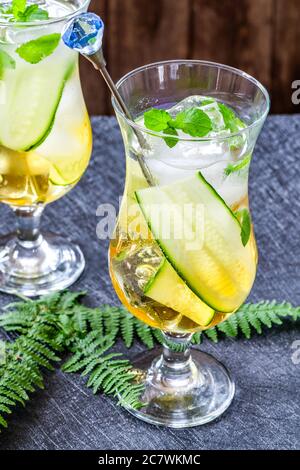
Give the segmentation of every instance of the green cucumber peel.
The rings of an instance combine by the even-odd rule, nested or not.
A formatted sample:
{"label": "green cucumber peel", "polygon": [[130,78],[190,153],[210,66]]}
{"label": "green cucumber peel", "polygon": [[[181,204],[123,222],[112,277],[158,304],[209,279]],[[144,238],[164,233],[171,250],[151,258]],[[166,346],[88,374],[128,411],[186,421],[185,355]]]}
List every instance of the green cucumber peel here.
{"label": "green cucumber peel", "polygon": [[[156,236],[150,220],[147,216],[142,200],[139,195],[137,190],[135,193],[135,198],[143,214],[149,229],[163,253],[165,258],[194,294],[207,305],[213,309],[218,310],[219,308],[211,302],[207,296],[194,287],[177,263],[175,263],[172,257],[166,248],[163,241]],[[230,216],[237,229],[241,235],[241,242],[245,247],[249,239],[250,233],[247,241],[247,235],[246,222],[243,229],[242,222],[227,204],[224,200],[214,188],[205,178],[199,170],[195,176],[205,185],[215,199],[216,199],[221,203]],[[222,311],[230,313],[231,309],[227,310],[223,308]],[[243,219],[246,219],[245,215]],[[149,286],[147,286],[148,290]]]}
{"label": "green cucumber peel", "polygon": [[27,149],[24,151],[31,151],[35,149],[41,145],[47,138],[51,132],[54,124],[57,111],[60,104],[64,89],[66,85],[66,84],[72,75],[74,71],[75,67],[75,62],[72,62],[67,71],[60,90],[59,93],[59,97],[48,127],[44,135],[35,144],[31,146]]}

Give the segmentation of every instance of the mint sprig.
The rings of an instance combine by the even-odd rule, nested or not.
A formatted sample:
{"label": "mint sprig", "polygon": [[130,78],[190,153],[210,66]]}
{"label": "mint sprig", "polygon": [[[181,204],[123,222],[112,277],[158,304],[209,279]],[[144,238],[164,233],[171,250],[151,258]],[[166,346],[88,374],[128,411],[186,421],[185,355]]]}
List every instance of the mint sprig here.
{"label": "mint sprig", "polygon": [[164,138],[167,145],[171,148],[175,146],[179,139],[175,137],[179,135],[177,131],[179,129],[185,133],[193,137],[205,137],[213,128],[212,121],[206,113],[198,108],[194,107],[184,111],[183,111],[177,115],[175,119],[166,111],[164,110],[154,108],[144,113],[144,122],[147,129],[157,132],[163,132],[168,135],[174,135],[174,137],[168,137]]}
{"label": "mint sprig", "polygon": [[175,121],[171,121],[176,129],[181,129],[185,133],[190,135],[193,137],[205,137],[213,128],[212,122],[208,115],[205,112],[198,108],[191,108],[181,112],[176,116]]}
{"label": "mint sprig", "polygon": [[0,7],[0,13],[4,15],[12,15],[12,18],[10,18],[10,21],[17,22],[27,22],[47,20],[49,17],[49,13],[45,10],[39,7],[37,4],[33,4],[26,6],[26,0],[13,0],[11,6],[5,7]]}
{"label": "mint sprig", "polygon": [[246,126],[244,122],[240,119],[237,116],[233,110],[224,104],[222,103],[218,103],[218,107],[220,112],[221,112],[224,122],[225,128],[229,130],[230,130],[231,133],[237,133],[241,131],[241,129],[245,128]]}
{"label": "mint sprig", "polygon": [[15,19],[18,19],[19,15],[20,15],[25,12],[26,6],[26,0],[13,0],[12,3],[12,8],[11,6],[12,13]]}
{"label": "mint sprig", "polygon": [[[169,147],[172,148],[178,143],[178,138],[175,137],[178,136],[178,133],[175,128],[169,127],[163,131],[164,133],[165,134],[169,136],[163,139]],[[174,135],[174,137],[170,137],[170,135]]]}
{"label": "mint sprig", "polygon": [[239,131],[238,123],[237,122],[237,118],[234,112],[229,107],[222,103],[218,103],[219,110],[222,114],[225,126],[225,128],[230,130],[231,133],[235,133]]}
{"label": "mint sprig", "polygon": [[144,119],[145,125],[149,130],[152,130],[156,132],[161,132],[165,130],[169,127],[169,123],[172,119],[169,113],[164,110],[160,109],[157,109],[153,108],[145,113],[144,115]]}
{"label": "mint sprig", "polygon": [[28,6],[23,13],[19,15],[18,21],[24,22],[41,21],[49,19],[49,13],[45,10],[38,7],[38,5],[34,4],[29,6]]}
{"label": "mint sprig", "polygon": [[37,39],[28,42],[21,45],[16,51],[21,58],[27,62],[32,64],[36,64],[43,60],[54,52],[57,47],[58,47],[61,37],[60,33],[53,33],[53,34],[42,36]]}
{"label": "mint sprig", "polygon": [[239,222],[241,226],[241,238],[244,248],[248,243],[250,238],[251,232],[251,217],[249,212],[248,209],[243,209],[236,212],[235,215]]}
{"label": "mint sprig", "polygon": [[[22,44],[16,51],[20,57],[32,64],[36,64],[47,57],[54,52],[58,45],[61,37],[60,34],[54,33],[56,34],[46,35],[34,40]],[[26,6],[26,0],[13,0],[11,6],[7,7],[1,7],[0,14],[11,15],[10,21],[17,22],[27,22],[47,20],[49,16],[48,12],[40,7],[36,4],[33,4]],[[3,63],[5,67],[15,68],[15,61],[7,54],[2,52],[0,59],[0,77],[3,72]]]}

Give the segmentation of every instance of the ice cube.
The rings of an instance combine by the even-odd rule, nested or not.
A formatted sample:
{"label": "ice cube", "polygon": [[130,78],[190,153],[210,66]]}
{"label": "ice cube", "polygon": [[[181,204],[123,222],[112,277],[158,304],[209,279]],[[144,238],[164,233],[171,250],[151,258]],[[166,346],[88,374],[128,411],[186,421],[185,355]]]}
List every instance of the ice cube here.
{"label": "ice cube", "polygon": [[[145,137],[150,148],[144,150],[144,156],[150,169],[158,184],[168,184],[193,175],[199,169],[204,176],[217,190],[222,188],[226,202],[231,203],[234,197],[235,187],[231,190],[229,185],[233,183],[239,187],[238,193],[245,193],[245,185],[239,181],[232,180],[223,187],[225,183],[225,170],[229,163],[233,163],[242,158],[246,154],[248,145],[247,134],[230,138],[230,130],[226,129],[223,117],[216,100],[205,96],[195,95],[183,100],[168,110],[174,119],[179,112],[181,112],[192,107],[198,107],[204,110],[213,122],[214,129],[206,136],[211,140],[192,140],[190,136],[178,129],[178,136],[182,139],[171,149],[162,138],[145,132]],[[143,116],[136,123],[145,128]]]}
{"label": "ice cube", "polygon": [[232,174],[228,176],[223,179],[223,183],[221,185],[217,190],[219,194],[224,200],[227,204],[229,206],[232,208],[239,206],[247,197],[248,193],[248,172],[242,173],[237,172]]}
{"label": "ice cube", "polygon": [[184,169],[173,167],[169,165],[163,161],[156,159],[151,159],[146,161],[149,169],[155,180],[160,185],[167,185],[173,182],[182,180],[190,177],[195,174],[195,169]]}
{"label": "ice cube", "polygon": [[182,111],[190,109],[195,107],[200,109],[204,111],[209,117],[212,120],[214,131],[208,134],[208,136],[213,136],[215,132],[225,131],[227,135],[228,133],[225,129],[225,125],[222,113],[220,111],[218,106],[218,102],[212,98],[204,96],[199,95],[195,95],[187,98],[178,103],[169,110],[169,112],[173,118]]}
{"label": "ice cube", "polygon": [[[230,151],[228,142],[225,140],[219,142],[216,140],[205,141],[181,140],[171,149],[162,138],[149,134],[144,134],[150,149],[144,151],[144,155],[150,168],[154,165],[152,160],[163,162],[165,165],[181,170],[195,170],[208,167],[217,162],[230,162]],[[191,137],[178,130],[178,136],[182,139]],[[144,122],[143,118],[136,123],[144,127]],[[214,132],[212,136],[220,135]]]}
{"label": "ice cube", "polygon": [[193,95],[186,98],[179,102],[171,108],[170,107],[169,112],[174,118],[179,113],[185,110],[187,110],[193,107],[205,108],[203,107],[208,106],[212,103],[207,104],[210,100],[213,104],[217,102],[213,98],[205,96],[199,95]]}

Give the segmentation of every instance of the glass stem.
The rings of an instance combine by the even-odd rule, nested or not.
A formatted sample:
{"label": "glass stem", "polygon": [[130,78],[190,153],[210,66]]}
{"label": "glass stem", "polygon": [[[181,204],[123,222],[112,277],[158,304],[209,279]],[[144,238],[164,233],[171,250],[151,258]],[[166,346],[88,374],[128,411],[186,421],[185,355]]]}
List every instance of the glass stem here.
{"label": "glass stem", "polygon": [[193,334],[175,334],[164,332],[163,334],[164,338],[163,353],[157,365],[165,386],[175,388],[178,390],[187,388],[194,385],[197,378],[197,370],[191,356],[190,346]]}
{"label": "glass stem", "polygon": [[43,206],[40,206],[32,208],[28,207],[24,208],[15,208],[13,209],[16,216],[17,232],[17,243],[24,249],[31,250],[37,248],[41,245],[43,238],[40,232],[40,226],[41,218],[44,208]]}

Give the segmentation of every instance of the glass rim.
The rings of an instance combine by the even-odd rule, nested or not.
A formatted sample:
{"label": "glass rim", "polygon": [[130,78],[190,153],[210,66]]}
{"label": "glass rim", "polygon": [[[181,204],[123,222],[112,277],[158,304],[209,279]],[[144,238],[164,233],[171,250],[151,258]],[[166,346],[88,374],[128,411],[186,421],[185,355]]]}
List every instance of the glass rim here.
{"label": "glass rim", "polygon": [[[226,141],[234,137],[242,135],[258,125],[259,124],[264,122],[269,113],[271,102],[269,93],[264,85],[252,76],[249,74],[237,68],[216,62],[203,60],[176,59],[174,60],[168,60],[151,63],[137,68],[129,72],[121,78],[116,85],[117,89],[130,78],[140,72],[163,65],[174,64],[186,64],[203,65],[219,67],[239,75],[254,84],[262,93],[266,100],[266,108],[263,114],[249,125],[237,132],[226,136],[202,137],[176,137],[179,141],[196,142]],[[112,95],[112,104],[115,112],[125,120],[129,126],[139,131],[156,137],[163,138],[169,137],[174,138],[174,135],[150,130],[138,124],[127,117],[120,108]]]}
{"label": "glass rim", "polygon": [[71,19],[74,15],[76,15],[86,8],[89,4],[91,0],[83,0],[82,5],[77,8],[73,11],[65,15],[55,18],[50,18],[46,20],[41,21],[21,22],[15,22],[1,21],[1,18],[0,21],[0,27],[4,27],[3,26],[12,28],[25,27],[27,28],[32,27],[46,26],[47,25],[54,24]]}

